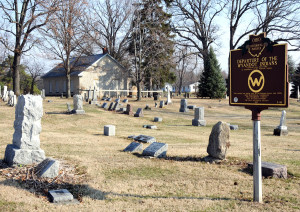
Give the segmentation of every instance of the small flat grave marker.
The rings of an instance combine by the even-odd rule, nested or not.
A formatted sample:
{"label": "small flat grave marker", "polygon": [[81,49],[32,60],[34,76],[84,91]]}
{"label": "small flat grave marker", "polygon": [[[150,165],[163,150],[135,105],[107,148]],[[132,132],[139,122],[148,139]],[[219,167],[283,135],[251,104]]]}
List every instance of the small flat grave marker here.
{"label": "small flat grave marker", "polygon": [[143,128],[152,129],[157,129],[157,126],[153,125],[143,125]]}
{"label": "small flat grave marker", "polygon": [[53,190],[49,191],[49,193],[50,201],[54,203],[64,203],[73,201],[73,199],[74,199],[72,194],[66,189],[62,189],[58,190]]}
{"label": "small flat grave marker", "polygon": [[133,142],[131,143],[122,151],[127,152],[141,152],[143,148],[143,144],[137,142]]}
{"label": "small flat grave marker", "polygon": [[150,136],[142,135],[138,135],[140,136],[135,136],[133,137],[135,141],[137,141],[145,143],[152,143],[156,142],[156,139],[154,137]]}
{"label": "small flat grave marker", "polygon": [[59,161],[55,160],[51,158],[46,158],[45,160],[38,164],[35,168],[35,173],[40,177],[44,177],[53,178],[57,176],[58,176],[59,172]]}
{"label": "small flat grave marker", "polygon": [[104,128],[104,135],[109,136],[115,136],[115,126],[113,125],[105,125]]}
{"label": "small flat grave marker", "polygon": [[128,103],[128,99],[125,99],[121,102],[125,103]]}
{"label": "small flat grave marker", "polygon": [[111,104],[110,104],[108,109],[110,112],[113,108],[114,103],[112,101]]}
{"label": "small flat grave marker", "polygon": [[154,117],[154,122],[162,122],[162,118],[160,117]]}
{"label": "small flat grave marker", "polygon": [[160,143],[156,142],[150,145],[143,151],[142,155],[147,156],[157,157],[158,158],[165,157],[168,149],[168,145],[164,143]]}
{"label": "small flat grave marker", "polygon": [[230,130],[238,130],[238,125],[228,125],[230,126]]}

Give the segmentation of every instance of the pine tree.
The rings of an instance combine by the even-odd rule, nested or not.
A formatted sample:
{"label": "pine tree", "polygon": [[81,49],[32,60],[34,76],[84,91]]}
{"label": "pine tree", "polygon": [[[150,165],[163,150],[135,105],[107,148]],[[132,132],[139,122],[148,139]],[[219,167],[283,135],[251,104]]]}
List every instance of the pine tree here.
{"label": "pine tree", "polygon": [[221,73],[221,69],[215,54],[212,47],[211,47],[209,51],[209,53],[208,57],[205,62],[206,64],[205,68],[202,74],[200,79],[199,90],[199,94],[197,94],[201,97],[218,98],[223,98],[225,94],[226,89],[225,82],[223,78]]}

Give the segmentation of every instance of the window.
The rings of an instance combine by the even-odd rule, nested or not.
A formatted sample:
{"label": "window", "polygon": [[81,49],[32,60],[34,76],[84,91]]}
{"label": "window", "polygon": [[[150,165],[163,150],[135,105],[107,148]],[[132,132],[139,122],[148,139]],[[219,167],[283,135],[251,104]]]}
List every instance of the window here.
{"label": "window", "polygon": [[52,93],[52,83],[53,82],[49,81],[49,93]]}

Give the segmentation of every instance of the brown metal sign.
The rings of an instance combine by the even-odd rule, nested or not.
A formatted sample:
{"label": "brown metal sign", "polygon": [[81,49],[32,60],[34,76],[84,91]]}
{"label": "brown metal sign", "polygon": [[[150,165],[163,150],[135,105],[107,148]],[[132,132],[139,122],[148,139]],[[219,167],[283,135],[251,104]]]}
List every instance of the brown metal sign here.
{"label": "brown metal sign", "polygon": [[288,81],[287,58],[287,44],[275,44],[265,37],[265,33],[258,35],[249,35],[250,39],[239,49],[230,51],[230,97],[229,104],[232,106],[245,106],[250,109],[256,107],[288,107]]}

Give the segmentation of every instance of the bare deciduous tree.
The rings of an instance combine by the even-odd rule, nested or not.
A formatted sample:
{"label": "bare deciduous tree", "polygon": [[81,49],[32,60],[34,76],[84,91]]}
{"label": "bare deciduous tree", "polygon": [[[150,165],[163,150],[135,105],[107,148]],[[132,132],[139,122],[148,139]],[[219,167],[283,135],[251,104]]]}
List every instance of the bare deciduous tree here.
{"label": "bare deciduous tree", "polygon": [[190,47],[195,47],[197,55],[203,59],[204,69],[206,68],[209,49],[210,45],[216,41],[217,37],[217,32],[218,28],[215,23],[215,19],[221,12],[224,8],[226,4],[221,1],[207,0],[174,0],[172,3],[172,7],[174,11],[173,14],[176,23],[174,27],[177,33],[184,41],[188,42]]}
{"label": "bare deciduous tree", "polygon": [[[81,19],[86,16],[85,15],[87,3],[83,0],[65,0],[59,7],[57,11],[53,15],[51,19],[47,24],[44,30],[41,30],[41,34],[44,36],[46,43],[42,47],[48,52],[53,55],[55,59],[62,61],[63,67],[65,71],[66,75],[66,85],[67,91],[66,96],[67,98],[71,97],[71,73],[74,68],[76,68],[77,62],[82,55],[89,54],[92,48],[90,43],[86,32],[81,23]],[[72,57],[76,58],[71,61]]]}
{"label": "bare deciduous tree", "polygon": [[44,71],[45,64],[38,62],[35,60],[34,60],[31,62],[28,61],[24,63],[28,64],[26,66],[26,70],[29,75],[30,73],[31,81],[32,79],[31,83],[30,92],[32,94],[34,94],[34,85],[35,85],[38,78],[43,75]]}
{"label": "bare deciduous tree", "polygon": [[8,49],[13,52],[14,56],[13,67],[13,89],[16,95],[20,95],[20,76],[19,69],[21,57],[23,53],[28,51],[39,41],[33,35],[33,31],[45,25],[48,21],[52,13],[56,10],[57,0],[51,0],[47,1],[39,0],[26,0],[20,1],[16,0],[12,1],[4,0],[0,2],[0,9],[2,16],[3,22],[0,28],[1,33],[0,38],[0,42]]}

